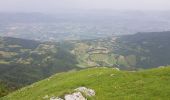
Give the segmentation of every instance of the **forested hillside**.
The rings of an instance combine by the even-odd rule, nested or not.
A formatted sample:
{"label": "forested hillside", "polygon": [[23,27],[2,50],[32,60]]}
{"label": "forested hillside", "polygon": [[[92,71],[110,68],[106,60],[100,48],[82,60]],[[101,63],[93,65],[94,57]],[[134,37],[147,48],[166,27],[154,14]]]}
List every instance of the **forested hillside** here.
{"label": "forested hillside", "polygon": [[169,50],[170,52],[170,45],[169,47],[170,41],[170,31],[166,31],[168,32],[154,32],[138,33],[134,35],[129,35],[120,37],[117,42],[118,42],[119,46],[119,47],[116,52],[117,53],[121,54],[119,55],[124,55],[125,57],[129,55],[133,55],[136,59],[136,64],[135,66],[139,68],[148,68],[162,66],[170,65],[170,55]]}
{"label": "forested hillside", "polygon": [[140,69],[157,67],[161,66],[165,66],[170,64],[170,53],[169,55],[170,48],[169,46],[170,42],[169,37],[170,39],[170,32],[150,32],[146,33],[139,33],[132,35],[118,36],[114,36],[106,38],[87,40],[75,41],[71,44],[75,46],[73,47],[71,51],[77,58],[78,63],[79,62],[78,66],[83,67],[105,66],[112,67],[118,67],[122,69],[131,70],[136,70]]}
{"label": "forested hillside", "polygon": [[76,58],[61,46],[60,47],[60,43],[53,43],[47,42],[43,43],[31,40],[20,39],[16,38],[2,37],[0,39],[0,81],[7,82],[9,86],[10,87],[14,87],[16,88],[24,86],[32,83],[45,78],[55,73],[60,72],[67,71],[76,68],[75,66],[77,62],[75,59]]}

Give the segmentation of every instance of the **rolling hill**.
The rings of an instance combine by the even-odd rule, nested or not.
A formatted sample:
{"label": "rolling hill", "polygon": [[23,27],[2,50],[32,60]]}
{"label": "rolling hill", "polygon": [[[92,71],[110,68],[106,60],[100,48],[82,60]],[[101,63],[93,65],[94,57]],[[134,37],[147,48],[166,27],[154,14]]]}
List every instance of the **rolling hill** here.
{"label": "rolling hill", "polygon": [[164,32],[143,32],[132,35],[118,36],[114,36],[106,38],[104,38],[89,40],[74,41],[72,44],[75,48],[71,49],[72,53],[77,57],[78,65],[78,66],[83,67],[106,66],[112,67],[114,66],[118,67],[122,69],[131,70],[136,70],[141,69],[152,68],[162,66],[170,65],[170,53],[169,55],[170,48],[169,46],[170,42],[169,37],[170,39],[170,34],[169,30]]}
{"label": "rolling hill", "polygon": [[[170,67],[163,67],[141,71],[120,71],[114,68],[107,68],[103,67],[101,68],[94,68],[78,71],[74,71],[65,73],[61,73],[51,76],[51,77],[41,81],[33,84],[27,87],[21,89],[15,92],[10,94],[2,99],[3,100],[49,100],[51,96],[52,97],[54,96],[58,97],[62,97],[66,94],[74,92],[74,89],[82,86],[90,88],[94,90],[96,94],[95,96],[88,98],[88,100],[142,100],[168,100],[170,97]],[[47,97],[44,99],[42,98]]]}
{"label": "rolling hill", "polygon": [[170,49],[169,45],[170,43],[170,39],[169,41],[170,35],[170,31],[167,31],[163,32],[144,32],[138,33],[134,35],[131,35],[123,36],[118,39],[117,38],[118,45],[118,49],[114,51],[117,53],[124,56],[125,58],[131,55],[135,56],[136,60],[136,62],[135,66],[138,68],[151,68],[161,66],[165,66],[170,64],[170,52],[169,54]]}

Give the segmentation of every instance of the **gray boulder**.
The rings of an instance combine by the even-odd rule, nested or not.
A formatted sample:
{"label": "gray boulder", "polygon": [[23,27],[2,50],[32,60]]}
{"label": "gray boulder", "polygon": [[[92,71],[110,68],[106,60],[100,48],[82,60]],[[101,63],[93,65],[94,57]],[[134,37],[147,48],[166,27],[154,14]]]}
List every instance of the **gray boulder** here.
{"label": "gray boulder", "polygon": [[76,93],[65,95],[64,99],[65,97],[65,100],[88,100],[80,93],[82,92],[74,92]]}
{"label": "gray boulder", "polygon": [[92,97],[90,96],[95,96],[95,91],[91,89],[89,89],[85,87],[80,87],[74,90],[77,91],[81,92],[87,96]]}

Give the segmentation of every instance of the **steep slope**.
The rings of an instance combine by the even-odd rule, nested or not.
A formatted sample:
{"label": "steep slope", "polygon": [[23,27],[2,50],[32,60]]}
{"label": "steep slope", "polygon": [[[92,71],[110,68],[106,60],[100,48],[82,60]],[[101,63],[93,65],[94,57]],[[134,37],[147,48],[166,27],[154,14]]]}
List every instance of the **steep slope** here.
{"label": "steep slope", "polygon": [[8,87],[5,83],[1,82],[0,83],[0,97],[7,95],[8,93],[12,91],[12,89]]}
{"label": "steep slope", "polygon": [[61,48],[60,43],[38,42],[39,41],[28,40],[16,38],[4,37],[0,37],[0,80],[9,84],[9,86],[19,88],[37,81],[48,77],[53,74],[60,72],[71,70],[75,68],[76,62],[75,57],[62,47]]}
{"label": "steep slope", "polygon": [[90,88],[96,91],[96,95],[88,100],[92,100],[127,100],[125,99],[132,100],[168,100],[170,97],[170,67],[163,67],[161,68],[153,69],[142,71],[135,72],[129,71],[121,71],[111,68],[94,68],[83,70],[76,72],[70,72],[57,74],[49,78],[17,91],[1,99],[4,100],[43,100],[44,96],[48,98],[44,100],[49,100],[50,97],[55,96],[63,97],[65,94],[73,92],[75,88],[83,86]]}

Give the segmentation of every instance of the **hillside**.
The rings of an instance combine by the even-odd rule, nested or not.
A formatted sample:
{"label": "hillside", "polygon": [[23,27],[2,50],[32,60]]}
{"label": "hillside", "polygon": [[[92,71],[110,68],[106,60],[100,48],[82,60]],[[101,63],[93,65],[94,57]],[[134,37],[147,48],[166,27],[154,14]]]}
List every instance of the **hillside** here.
{"label": "hillside", "polygon": [[135,57],[136,58],[136,62],[135,66],[138,68],[149,68],[161,66],[165,66],[170,64],[170,53],[169,55],[170,48],[169,46],[170,42],[169,37],[170,39],[170,31],[166,31],[164,32],[143,32],[132,35],[123,36],[118,39],[117,38],[118,45],[119,43],[118,48],[115,52],[119,54],[124,56],[125,58],[129,56],[130,55]]}
{"label": "hillside", "polygon": [[170,65],[170,53],[169,55],[170,48],[169,46],[170,42],[169,37],[170,39],[170,32],[168,31],[166,32],[147,32],[137,33],[133,35],[118,36],[114,36],[106,38],[87,40],[75,41],[71,44],[75,46],[74,47],[71,51],[77,58],[79,68],[80,67],[86,67],[103,66],[107,66],[111,67],[115,66],[121,68],[119,69],[134,70],[152,68],[162,66]]}
{"label": "hillside", "polygon": [[8,83],[9,87],[15,88],[19,88],[21,87],[43,79],[48,77],[53,74],[60,72],[71,70],[75,68],[76,61],[74,56],[64,49],[64,48],[60,46],[60,43],[41,42],[30,40],[16,38],[6,37],[0,37],[0,81],[2,81],[6,83]]}
{"label": "hillside", "polygon": [[12,88],[8,87],[5,83],[1,82],[0,83],[0,97],[4,96],[11,92],[12,90]]}
{"label": "hillside", "polygon": [[[93,97],[88,98],[88,100],[128,100],[168,100],[170,97],[170,67],[164,67],[153,69],[141,71],[133,72],[135,71],[120,71],[113,68],[107,68],[103,67],[105,68],[93,68],[79,71],[75,72],[62,73],[54,75],[49,78],[36,83],[15,92],[1,99],[4,100],[49,100],[50,97],[55,96],[61,97],[66,94],[69,93],[73,92],[75,88],[83,86],[93,89],[96,93],[97,94]],[[46,99],[42,98],[46,97]]]}

